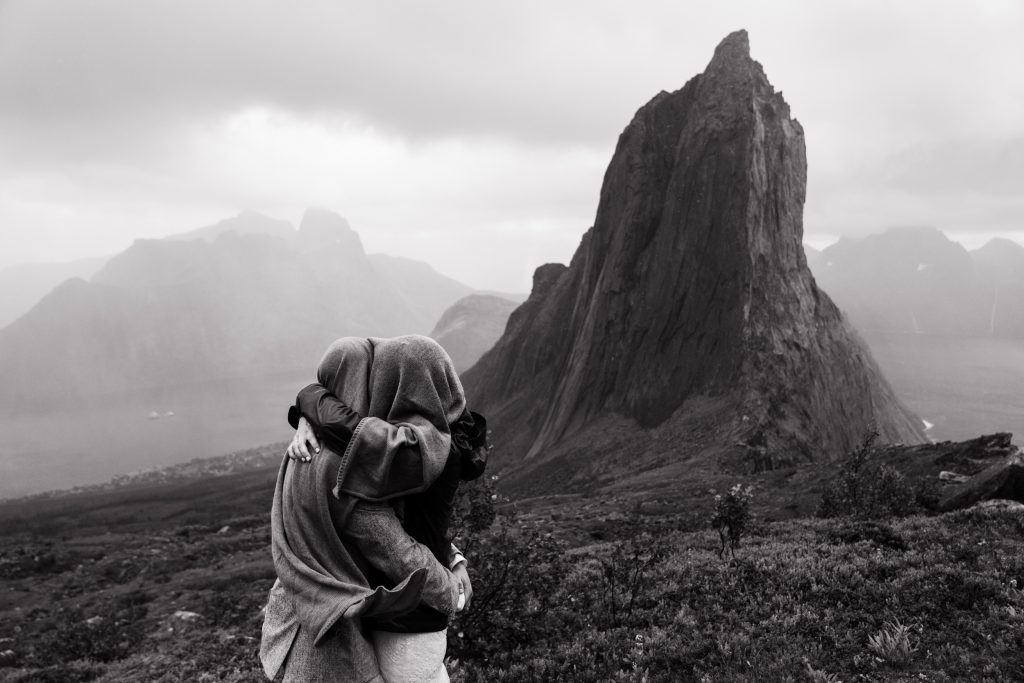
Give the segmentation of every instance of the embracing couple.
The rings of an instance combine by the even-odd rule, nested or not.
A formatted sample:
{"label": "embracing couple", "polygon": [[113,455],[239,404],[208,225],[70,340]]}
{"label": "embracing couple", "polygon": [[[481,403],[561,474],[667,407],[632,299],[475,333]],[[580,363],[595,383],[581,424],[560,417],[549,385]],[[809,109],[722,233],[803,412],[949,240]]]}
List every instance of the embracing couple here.
{"label": "embracing couple", "polygon": [[461,383],[446,352],[433,340],[418,335],[386,339],[345,337],[331,344],[317,369],[317,382],[301,390],[288,418],[296,431],[277,478],[272,509],[272,550],[277,579],[269,594],[259,654],[267,677],[287,681],[340,681],[390,683],[449,681],[444,662],[448,619],[468,605],[473,593],[464,558],[450,542],[448,528],[459,482],[482,475],[486,455],[484,418],[468,410]]}

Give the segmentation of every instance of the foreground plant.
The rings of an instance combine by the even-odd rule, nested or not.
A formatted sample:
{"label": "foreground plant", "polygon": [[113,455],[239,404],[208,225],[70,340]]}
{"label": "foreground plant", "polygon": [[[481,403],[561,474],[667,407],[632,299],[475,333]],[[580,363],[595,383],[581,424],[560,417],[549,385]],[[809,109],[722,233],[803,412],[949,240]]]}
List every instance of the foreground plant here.
{"label": "foreground plant", "polygon": [[715,506],[711,522],[712,527],[718,531],[721,545],[718,554],[721,559],[728,551],[731,558],[735,559],[735,550],[739,545],[751,517],[750,510],[750,503],[752,499],[752,487],[736,484],[725,494],[718,494],[714,496]]}
{"label": "foreground plant", "polygon": [[903,517],[916,511],[916,496],[913,487],[901,473],[888,465],[869,461],[879,437],[878,430],[872,430],[858,447],[847,456],[841,467],[837,478],[824,490],[816,513],[818,517],[828,518],[848,516],[870,519],[889,517]]}
{"label": "foreground plant", "polygon": [[869,637],[868,648],[876,655],[894,666],[904,666],[910,662],[916,649],[910,642],[910,627],[902,624],[897,620],[886,621],[881,631]]}

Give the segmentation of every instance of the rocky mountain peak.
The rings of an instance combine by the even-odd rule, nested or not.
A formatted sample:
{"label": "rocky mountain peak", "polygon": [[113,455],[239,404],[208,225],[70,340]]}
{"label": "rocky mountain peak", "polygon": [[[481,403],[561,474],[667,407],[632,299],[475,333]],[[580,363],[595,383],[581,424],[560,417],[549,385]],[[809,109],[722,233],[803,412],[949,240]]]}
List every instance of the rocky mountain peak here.
{"label": "rocky mountain peak", "polygon": [[741,82],[746,79],[764,77],[760,65],[751,58],[749,40],[747,32],[742,29],[730,34],[719,43],[703,75],[706,79],[726,79],[736,82]]}
{"label": "rocky mountain peak", "polygon": [[345,251],[365,255],[359,235],[352,229],[347,220],[340,215],[330,210],[322,208],[310,208],[305,211],[298,229],[298,241],[300,248],[305,251],[313,250],[336,245],[340,245]]}
{"label": "rocky mountain peak", "polygon": [[510,460],[548,460],[577,450],[587,434],[610,421],[626,420],[638,434],[654,429],[670,431],[687,420],[687,405],[707,399],[717,403],[715,435],[702,448],[755,438],[786,454],[787,460],[835,456],[859,442],[874,422],[893,441],[922,439],[919,424],[896,400],[869,355],[828,297],[818,290],[807,267],[802,244],[806,165],[803,131],[750,55],[746,32],[739,31],[723,40],[706,70],[674,93],[660,93],[639,110],[621,135],[605,176],[593,228],[585,236],[568,269],[555,279],[545,272],[534,283],[546,295],[539,301],[536,293],[513,315],[503,338],[464,378],[477,400],[499,411],[494,429],[513,429]]}

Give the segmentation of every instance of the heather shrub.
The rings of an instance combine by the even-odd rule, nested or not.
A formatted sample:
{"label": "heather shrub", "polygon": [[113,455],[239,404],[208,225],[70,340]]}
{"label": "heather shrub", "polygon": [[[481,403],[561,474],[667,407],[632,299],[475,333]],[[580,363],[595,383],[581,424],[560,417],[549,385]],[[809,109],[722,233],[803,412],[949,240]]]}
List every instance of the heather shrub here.
{"label": "heather shrub", "polygon": [[449,628],[449,654],[456,658],[468,660],[506,658],[515,650],[555,636],[563,629],[571,613],[561,601],[562,581],[568,573],[569,565],[564,546],[550,534],[503,519],[491,533],[483,534],[473,542],[473,551],[470,558],[474,583],[474,596],[471,609],[457,616]]}
{"label": "heather shrub", "polygon": [[906,539],[890,526],[872,521],[857,520],[853,521],[840,522],[826,534],[829,541],[835,543],[851,544],[859,542],[868,542],[878,547],[883,547],[898,551],[905,551],[909,548]]}
{"label": "heather shrub", "polygon": [[[594,558],[599,568],[597,581],[593,583],[599,589],[593,595],[593,617],[600,628],[615,628],[636,622],[634,617],[639,608],[646,607],[648,583],[645,579],[653,566],[665,557],[668,548],[649,533],[640,531],[637,525],[633,525],[634,531],[627,540],[613,543],[608,554]],[[585,601],[586,590],[580,590],[581,601]]]}
{"label": "heather shrub", "polygon": [[563,578],[568,572],[568,562],[564,545],[551,534],[521,522],[513,511],[498,517],[497,504],[505,501],[496,493],[493,484],[497,477],[485,477],[461,485],[453,517],[452,528],[456,543],[470,559],[474,593],[471,609],[456,616],[449,628],[449,657],[462,660],[489,660],[505,657],[513,662],[512,651],[556,635],[561,630],[567,610],[560,602]]}
{"label": "heather shrub", "polygon": [[503,502],[493,486],[499,477],[492,475],[461,483],[455,503],[450,530],[459,548],[468,554],[473,550],[475,545],[490,532],[497,516],[497,503]]}
{"label": "heather shrub", "polygon": [[858,448],[853,451],[842,464],[837,478],[824,489],[816,512],[817,516],[827,518],[845,516],[853,516],[863,518],[903,517],[917,510],[918,493],[902,474],[888,465],[869,461],[879,434],[873,430]]}
{"label": "heather shrub", "polygon": [[[541,525],[520,518],[513,510],[496,514],[495,505],[506,501],[493,492],[493,483],[477,481],[460,492],[455,524],[464,536],[456,539],[468,552],[475,592],[471,609],[457,616],[449,628],[449,650],[454,680],[521,681],[548,680],[620,680],[646,680],[647,645],[634,629],[650,622],[650,614],[657,606],[657,584],[651,581],[651,573],[670,549],[635,516],[624,527],[628,532],[626,539],[574,550]],[[544,658],[532,659],[523,655],[530,652],[545,652]]]}
{"label": "heather shrub", "polygon": [[40,635],[35,645],[35,656],[39,661],[58,662],[69,662],[77,660],[89,660],[95,662],[109,662],[127,656],[133,646],[141,640],[145,633],[135,623],[146,615],[145,603],[130,594],[127,598],[119,601],[109,610],[88,618],[81,611],[73,610],[54,615],[50,622],[51,628]]}

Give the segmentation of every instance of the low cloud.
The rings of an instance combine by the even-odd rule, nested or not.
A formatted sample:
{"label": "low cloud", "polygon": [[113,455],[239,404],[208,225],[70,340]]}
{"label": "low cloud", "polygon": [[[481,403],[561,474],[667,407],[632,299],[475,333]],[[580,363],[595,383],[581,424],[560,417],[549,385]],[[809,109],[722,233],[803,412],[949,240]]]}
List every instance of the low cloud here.
{"label": "low cloud", "polygon": [[[55,260],[122,248],[134,238],[183,231],[251,208],[294,220],[310,205],[329,206],[348,216],[367,244],[396,253],[410,243],[421,256],[478,286],[523,290],[534,267],[544,260],[564,260],[595,214],[601,178],[618,136],[635,111],[660,90],[675,90],[703,69],[720,38],[741,27],[750,31],[752,50],[806,129],[809,166],[807,234],[854,234],[907,223],[970,231],[1006,231],[1024,225],[1019,193],[1024,132],[1024,43],[1024,8],[1019,3],[958,1],[735,3],[693,8],[674,2],[497,5],[449,0],[434,3],[276,2],[254,0],[55,3],[49,0],[10,0],[0,5],[0,249],[4,262]],[[457,250],[487,243],[504,245],[486,258],[518,259],[489,269],[463,265],[480,261]],[[457,246],[433,247],[437,235]]]}

